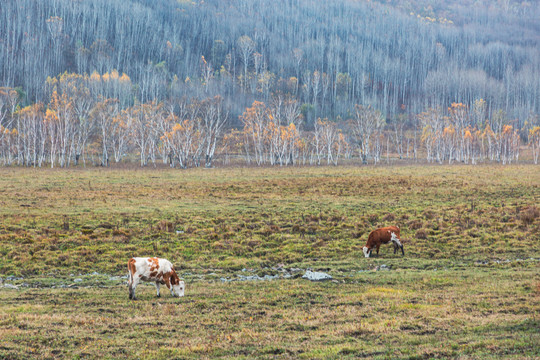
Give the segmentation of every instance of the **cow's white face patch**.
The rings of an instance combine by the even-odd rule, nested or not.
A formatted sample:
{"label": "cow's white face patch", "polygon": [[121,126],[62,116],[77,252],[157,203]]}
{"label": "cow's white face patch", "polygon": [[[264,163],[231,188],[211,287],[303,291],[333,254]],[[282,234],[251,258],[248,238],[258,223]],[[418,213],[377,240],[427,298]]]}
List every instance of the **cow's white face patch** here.
{"label": "cow's white face patch", "polygon": [[393,231],[391,234],[391,241],[395,243],[399,246],[401,246],[401,243],[399,239]]}
{"label": "cow's white face patch", "polygon": [[185,283],[184,281],[180,281],[179,284],[175,285],[172,286],[174,293],[179,297],[183,297],[184,295],[185,287]]}
{"label": "cow's white face patch", "polygon": [[363,248],[363,252],[366,258],[368,258],[370,256],[370,252],[368,248],[364,246]]}

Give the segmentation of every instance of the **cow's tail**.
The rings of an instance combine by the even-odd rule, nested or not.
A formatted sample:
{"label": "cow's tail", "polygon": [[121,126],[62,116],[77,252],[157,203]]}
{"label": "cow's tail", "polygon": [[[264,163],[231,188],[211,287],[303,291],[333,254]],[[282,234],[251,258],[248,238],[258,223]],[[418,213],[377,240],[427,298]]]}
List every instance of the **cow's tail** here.
{"label": "cow's tail", "polygon": [[133,275],[131,269],[131,259],[128,263],[128,286],[132,284],[133,279]]}

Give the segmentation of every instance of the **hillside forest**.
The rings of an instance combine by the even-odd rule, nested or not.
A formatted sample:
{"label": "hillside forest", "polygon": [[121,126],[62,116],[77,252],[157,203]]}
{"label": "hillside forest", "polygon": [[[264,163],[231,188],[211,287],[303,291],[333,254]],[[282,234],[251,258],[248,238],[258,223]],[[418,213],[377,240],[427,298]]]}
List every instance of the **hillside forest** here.
{"label": "hillside forest", "polygon": [[423,1],[303,0],[215,0],[197,1],[175,0],[49,0],[0,0],[0,165],[65,167],[79,165],[103,165],[137,161],[142,166],[164,163],[174,167],[211,166],[237,162],[259,165],[281,165],[336,164],[353,159],[370,164],[399,159],[444,163],[517,162],[523,149],[527,149],[527,161],[539,162],[540,142],[540,3],[536,0]]}

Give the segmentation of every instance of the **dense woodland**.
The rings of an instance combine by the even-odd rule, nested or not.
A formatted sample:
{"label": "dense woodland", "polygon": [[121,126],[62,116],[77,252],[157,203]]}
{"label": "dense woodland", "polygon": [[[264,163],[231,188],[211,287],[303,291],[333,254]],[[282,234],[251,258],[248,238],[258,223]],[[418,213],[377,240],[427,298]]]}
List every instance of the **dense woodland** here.
{"label": "dense woodland", "polygon": [[222,164],[240,155],[243,162],[260,165],[335,164],[345,159],[360,158],[363,163],[384,161],[394,157],[441,162],[519,161],[520,147],[530,146],[535,163],[539,161],[540,135],[540,1],[400,1],[233,0],[229,1],[117,0],[0,0],[0,163],[6,165],[44,166],[103,165],[139,158],[142,166],[163,162],[176,167],[213,166],[216,155]]}

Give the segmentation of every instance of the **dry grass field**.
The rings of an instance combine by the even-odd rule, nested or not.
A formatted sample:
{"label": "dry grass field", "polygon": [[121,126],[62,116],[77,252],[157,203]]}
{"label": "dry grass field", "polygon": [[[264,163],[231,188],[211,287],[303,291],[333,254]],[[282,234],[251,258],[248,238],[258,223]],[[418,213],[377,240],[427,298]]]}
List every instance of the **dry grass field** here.
{"label": "dry grass field", "polygon": [[[0,359],[100,358],[187,359],[211,358],[402,359],[458,358],[463,359],[531,359],[540,357],[540,168],[531,165],[501,166],[410,166],[390,167],[252,168],[173,170],[70,169],[61,170],[0,168],[0,276],[7,287],[0,287]],[[165,291],[156,299],[153,284],[138,288],[139,301],[130,301],[125,283],[126,263],[131,256],[163,256],[174,262],[188,285],[185,298],[173,298]],[[394,255],[389,245],[382,248],[380,257],[365,259],[361,250],[371,229],[390,224],[400,225],[405,244],[405,257]],[[331,274],[333,281],[313,283],[300,277],[307,268]]]}

